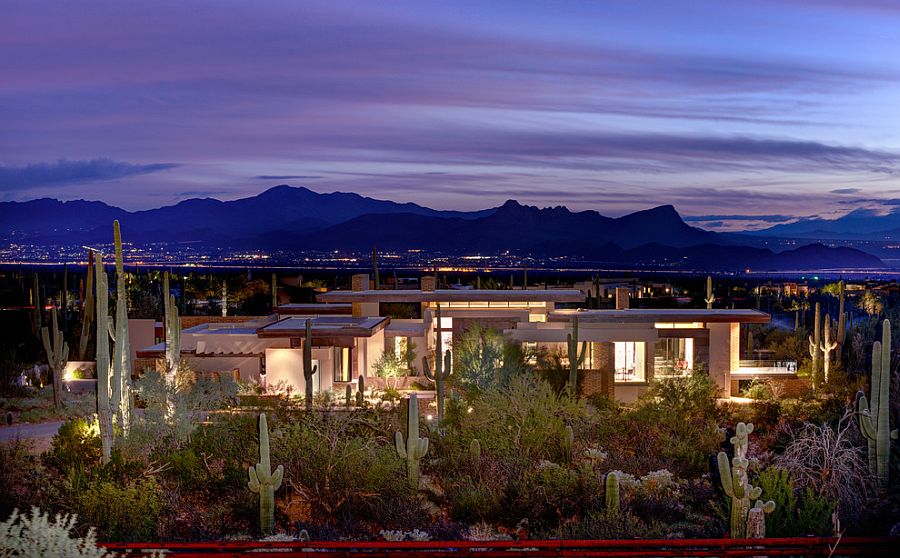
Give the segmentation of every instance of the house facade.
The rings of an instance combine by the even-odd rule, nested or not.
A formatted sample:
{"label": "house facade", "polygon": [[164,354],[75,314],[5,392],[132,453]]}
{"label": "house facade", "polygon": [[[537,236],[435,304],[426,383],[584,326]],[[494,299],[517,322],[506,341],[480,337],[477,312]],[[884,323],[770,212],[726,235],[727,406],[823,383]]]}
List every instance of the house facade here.
{"label": "house facade", "polygon": [[[369,385],[378,385],[374,366],[387,350],[409,363],[407,383],[426,384],[422,369],[424,356],[434,356],[437,335],[452,357],[453,341],[474,324],[502,331],[507,338],[535,351],[558,351],[565,356],[565,342],[577,318],[579,341],[587,344],[581,368],[581,393],[603,393],[628,403],[640,395],[655,378],[685,374],[694,369],[704,369],[727,394],[736,380],[772,372],[767,370],[741,371],[740,350],[740,324],[766,324],[771,316],[757,310],[643,309],[629,308],[629,288],[615,290],[616,310],[579,310],[586,297],[579,289],[478,290],[474,289],[435,289],[434,277],[424,277],[418,289],[372,289],[367,274],[354,275],[351,290],[329,292],[319,295],[317,304],[289,304],[280,306],[275,315],[236,322],[199,324],[182,331],[182,356],[197,372],[226,373],[245,380],[259,380],[270,386],[282,385],[303,392],[302,346],[312,342],[313,364],[319,368],[314,378],[314,390],[339,390],[364,375]],[[157,344],[138,351],[138,358],[149,363],[164,356],[165,344]],[[306,340],[306,320],[311,324],[312,339]]]}

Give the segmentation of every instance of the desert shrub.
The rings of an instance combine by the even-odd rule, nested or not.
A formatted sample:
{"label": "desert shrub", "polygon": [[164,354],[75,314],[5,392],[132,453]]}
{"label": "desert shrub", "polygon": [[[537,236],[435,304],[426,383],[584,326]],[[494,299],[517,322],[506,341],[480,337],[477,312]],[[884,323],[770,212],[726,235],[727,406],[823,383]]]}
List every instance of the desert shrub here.
{"label": "desert shrub", "polygon": [[451,379],[454,385],[467,392],[475,393],[486,390],[502,388],[508,385],[511,379],[528,371],[529,367],[526,363],[526,356],[519,343],[512,343],[498,330],[474,324],[461,335],[456,337],[453,342],[453,357],[454,373]]}
{"label": "desert shrub", "polygon": [[461,482],[452,484],[447,490],[447,499],[450,506],[450,514],[454,520],[471,524],[494,519],[501,514],[500,495],[490,486],[477,480],[466,479]]}
{"label": "desert shrub", "polygon": [[44,455],[44,463],[58,471],[66,471],[73,466],[84,468],[99,463],[101,450],[101,443],[99,435],[99,426],[96,419],[74,418],[62,424],[53,439],[50,450]]}
{"label": "desert shrub", "polygon": [[102,481],[94,482],[78,496],[76,507],[79,520],[96,528],[101,539],[109,541],[132,540],[154,540],[157,536],[157,526],[160,515],[163,510],[162,499],[158,485],[154,479],[143,479],[123,485],[110,481]]}
{"label": "desert shrub", "polygon": [[0,444],[0,517],[7,517],[16,509],[28,509],[32,503],[39,501],[36,493],[41,485],[46,481],[41,473],[37,459],[29,452],[27,446],[19,440],[10,445]]}
{"label": "desert shrub", "polygon": [[116,555],[98,547],[94,532],[90,530],[82,537],[78,537],[73,531],[77,519],[70,515],[58,515],[51,520],[49,513],[41,512],[37,507],[33,507],[30,515],[19,513],[16,509],[4,522],[0,523],[0,552],[4,556],[38,557],[45,558],[110,558]]}
{"label": "desert shrub", "polygon": [[831,517],[836,505],[835,501],[817,492],[809,486],[802,490],[798,490],[788,470],[777,467],[769,467],[759,473],[755,481],[755,485],[761,487],[763,499],[775,501],[776,506],[773,512],[766,515],[766,535],[772,537],[789,537],[813,535],[826,536],[831,534]]}
{"label": "desert shrub", "polygon": [[346,517],[377,522],[381,528],[403,527],[410,522],[417,522],[422,513],[413,489],[406,481],[405,464],[400,460],[390,439],[375,432],[364,414],[321,416],[316,414],[303,416],[299,421],[284,426],[271,433],[272,460],[285,466],[285,483],[299,494],[308,507],[313,520],[322,523],[332,523]]}
{"label": "desert shrub", "polygon": [[587,513],[583,518],[571,522],[547,534],[555,538],[575,540],[643,539],[664,537],[667,529],[661,524],[651,519],[647,522],[628,511],[621,511],[617,514],[608,512],[604,510],[598,510]]}
{"label": "desert shrub", "polygon": [[542,460],[522,476],[511,480],[503,506],[510,519],[523,518],[530,518],[538,524],[557,525],[564,519],[580,513],[583,509],[589,509],[598,501],[598,496],[602,493],[597,476],[587,467],[577,469]]}
{"label": "desert shrub", "polygon": [[857,447],[852,441],[853,412],[849,409],[835,429],[826,424],[820,425],[806,423],[789,431],[790,441],[782,454],[776,458],[776,465],[788,471],[799,489],[809,489],[830,501],[838,502],[842,519],[853,521],[863,515],[865,505],[873,490],[873,479],[868,467],[863,448]]}

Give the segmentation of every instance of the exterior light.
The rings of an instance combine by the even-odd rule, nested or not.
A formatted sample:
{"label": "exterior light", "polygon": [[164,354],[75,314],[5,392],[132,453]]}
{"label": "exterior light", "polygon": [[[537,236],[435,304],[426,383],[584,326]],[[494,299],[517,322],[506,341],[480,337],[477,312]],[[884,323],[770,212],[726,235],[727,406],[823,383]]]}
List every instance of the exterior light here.
{"label": "exterior light", "polygon": [[433,415],[429,414],[425,416],[428,421],[432,421],[433,419]]}

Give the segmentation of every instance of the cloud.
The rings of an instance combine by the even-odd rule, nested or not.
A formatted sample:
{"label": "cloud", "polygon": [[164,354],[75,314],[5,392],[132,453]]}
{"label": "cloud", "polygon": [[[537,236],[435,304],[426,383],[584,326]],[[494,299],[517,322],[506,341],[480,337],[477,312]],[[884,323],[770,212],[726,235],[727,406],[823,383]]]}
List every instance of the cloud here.
{"label": "cloud", "polygon": [[855,194],[861,192],[861,188],[841,188],[837,189],[833,189],[829,191],[829,193],[840,194]]}
{"label": "cloud", "polygon": [[135,164],[113,160],[108,158],[99,158],[91,160],[71,160],[61,159],[53,163],[34,163],[22,166],[0,165],[0,188],[8,191],[17,190],[26,190],[38,187],[85,183],[118,179],[131,176],[153,173],[177,167],[178,165],[169,163]]}
{"label": "cloud", "polygon": [[787,215],[775,214],[773,215],[713,215],[691,216],[683,216],[683,220],[689,222],[727,221],[761,221],[774,223],[778,223],[796,219],[797,217]]}
{"label": "cloud", "polygon": [[259,175],[254,177],[255,179],[268,180],[288,180],[311,179],[318,179],[323,177],[319,175]]}

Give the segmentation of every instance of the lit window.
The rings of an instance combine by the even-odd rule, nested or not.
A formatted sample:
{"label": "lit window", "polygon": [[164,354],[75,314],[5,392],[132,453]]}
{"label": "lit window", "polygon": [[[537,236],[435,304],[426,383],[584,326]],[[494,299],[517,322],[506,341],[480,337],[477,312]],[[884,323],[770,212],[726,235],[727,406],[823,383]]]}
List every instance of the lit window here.
{"label": "lit window", "polygon": [[625,383],[638,382],[642,382],[646,381],[645,367],[645,342],[615,342],[615,381]]}
{"label": "lit window", "polygon": [[659,377],[668,376],[680,376],[688,374],[693,368],[693,338],[659,338],[655,344],[654,357],[654,375]]}

